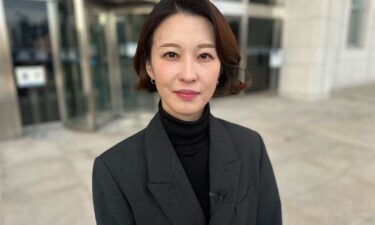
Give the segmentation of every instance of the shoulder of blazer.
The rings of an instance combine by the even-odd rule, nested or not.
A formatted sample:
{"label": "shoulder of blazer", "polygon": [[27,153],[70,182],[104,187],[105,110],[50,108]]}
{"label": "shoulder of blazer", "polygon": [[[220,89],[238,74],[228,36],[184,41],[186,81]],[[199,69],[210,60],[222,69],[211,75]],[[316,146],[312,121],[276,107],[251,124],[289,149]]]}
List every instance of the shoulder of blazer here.
{"label": "shoulder of blazer", "polygon": [[260,134],[256,131],[244,126],[237,124],[218,118],[213,117],[213,119],[217,121],[223,125],[226,129],[228,133],[233,141],[234,144],[238,143],[242,143],[243,146],[247,143],[253,145],[261,145],[262,143],[262,138]]}
{"label": "shoulder of blazer", "polygon": [[137,162],[136,158],[141,159],[144,154],[144,138],[145,128],[135,134],[131,135],[108,149],[101,154],[97,157],[104,161],[109,167],[116,167],[121,165],[121,167],[126,166],[130,166],[134,163]]}
{"label": "shoulder of blazer", "polygon": [[221,123],[223,127],[227,130],[227,133],[232,141],[234,148],[241,159],[242,160],[251,161],[253,165],[259,165],[260,161],[265,150],[263,140],[260,134],[256,131],[246,127],[230,122],[220,119],[213,117],[213,122]]}

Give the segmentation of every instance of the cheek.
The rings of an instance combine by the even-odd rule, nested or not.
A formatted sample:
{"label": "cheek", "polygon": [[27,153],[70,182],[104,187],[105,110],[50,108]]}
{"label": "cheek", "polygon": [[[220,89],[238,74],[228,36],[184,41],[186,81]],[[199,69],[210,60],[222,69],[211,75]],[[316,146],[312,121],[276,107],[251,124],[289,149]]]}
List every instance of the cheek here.
{"label": "cheek", "polygon": [[175,64],[172,63],[167,61],[159,60],[161,61],[155,61],[155,62],[153,67],[155,76],[160,80],[161,79],[172,76],[174,74],[175,74],[178,69]]}
{"label": "cheek", "polygon": [[220,64],[213,64],[213,65],[205,67],[205,71],[204,73],[205,75],[201,77],[205,80],[206,85],[214,86],[216,87],[220,72]]}

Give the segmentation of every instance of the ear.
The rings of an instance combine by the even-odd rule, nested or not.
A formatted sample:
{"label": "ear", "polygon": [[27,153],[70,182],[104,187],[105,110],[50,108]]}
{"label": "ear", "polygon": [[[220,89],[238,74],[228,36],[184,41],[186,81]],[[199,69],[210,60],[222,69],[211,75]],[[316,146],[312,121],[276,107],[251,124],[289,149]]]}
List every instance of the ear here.
{"label": "ear", "polygon": [[151,79],[155,79],[153,69],[151,65],[151,63],[148,59],[146,62],[146,70],[147,74]]}

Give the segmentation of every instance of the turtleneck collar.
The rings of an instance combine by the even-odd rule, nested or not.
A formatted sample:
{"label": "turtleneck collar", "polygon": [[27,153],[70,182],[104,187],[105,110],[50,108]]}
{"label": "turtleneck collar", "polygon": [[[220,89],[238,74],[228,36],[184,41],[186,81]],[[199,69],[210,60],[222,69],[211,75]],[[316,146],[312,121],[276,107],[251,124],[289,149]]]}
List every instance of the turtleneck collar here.
{"label": "turtleneck collar", "polygon": [[194,154],[196,151],[209,143],[209,121],[210,109],[209,104],[206,105],[202,114],[201,118],[196,121],[184,121],[176,118],[166,112],[162,107],[161,100],[159,103],[159,112],[162,123],[170,139],[172,144],[179,152],[177,153],[188,154]]}

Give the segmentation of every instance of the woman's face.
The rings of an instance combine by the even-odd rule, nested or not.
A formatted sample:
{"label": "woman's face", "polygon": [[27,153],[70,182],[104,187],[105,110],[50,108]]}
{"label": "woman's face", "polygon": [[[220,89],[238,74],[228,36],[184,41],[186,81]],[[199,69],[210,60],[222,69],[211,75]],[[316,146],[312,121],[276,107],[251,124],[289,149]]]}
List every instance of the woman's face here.
{"label": "woman's face", "polygon": [[194,121],[200,118],[203,111],[204,107],[213,95],[216,88],[219,76],[221,64],[216,51],[215,44],[215,38],[212,24],[204,17],[182,13],[177,13],[165,19],[154,32],[151,50],[151,60],[147,62],[146,69],[149,76],[155,80],[155,84],[162,101],[162,105],[164,110],[176,118],[187,121]]}

